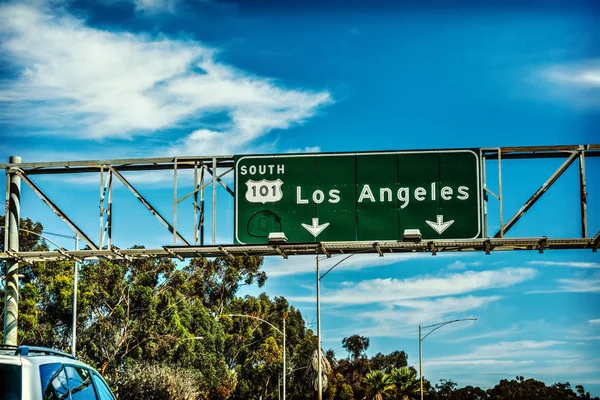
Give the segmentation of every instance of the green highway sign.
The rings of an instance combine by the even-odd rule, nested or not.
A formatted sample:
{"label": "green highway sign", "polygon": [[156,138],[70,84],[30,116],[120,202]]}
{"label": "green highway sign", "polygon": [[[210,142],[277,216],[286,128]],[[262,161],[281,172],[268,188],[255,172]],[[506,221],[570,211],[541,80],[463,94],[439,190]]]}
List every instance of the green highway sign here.
{"label": "green highway sign", "polygon": [[326,153],[283,155],[252,155],[235,157],[235,239],[238,244],[267,244],[269,234],[282,231],[289,243],[324,241],[377,241],[402,240],[406,229],[419,229],[423,239],[469,239],[482,237],[481,158],[479,149],[347,153]]}

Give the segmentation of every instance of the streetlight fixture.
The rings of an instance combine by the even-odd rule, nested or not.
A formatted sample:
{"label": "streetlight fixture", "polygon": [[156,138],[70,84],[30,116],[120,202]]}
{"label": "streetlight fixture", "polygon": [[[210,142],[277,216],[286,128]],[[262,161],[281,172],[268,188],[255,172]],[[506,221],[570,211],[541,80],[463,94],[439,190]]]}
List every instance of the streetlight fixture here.
{"label": "streetlight fixture", "polygon": [[[422,342],[425,338],[438,329],[446,325],[458,322],[464,321],[468,321],[477,320],[474,316],[469,318],[459,319],[452,320],[430,325],[424,326],[419,325],[419,364],[420,386],[420,396],[421,400],[423,400],[423,385],[422,362]],[[426,328],[434,328],[422,337],[422,329]]]}
{"label": "streetlight fixture", "polygon": [[354,255],[354,253],[347,256],[335,264],[330,268],[322,275],[320,275],[320,271],[319,256],[316,256],[316,268],[317,300],[317,335],[318,343],[317,347],[318,361],[318,368],[317,372],[318,376],[317,378],[318,382],[318,400],[322,400],[323,385],[322,378],[321,348],[321,335],[320,302],[320,281],[331,271],[337,266]]}
{"label": "streetlight fixture", "polygon": [[239,317],[248,318],[256,320],[263,322],[267,324],[277,331],[277,332],[283,336],[283,400],[286,400],[286,335],[285,320],[286,318],[285,313],[282,319],[283,323],[283,330],[281,330],[274,325],[267,321],[258,317],[250,315],[242,314],[225,314],[226,316],[233,317]]}

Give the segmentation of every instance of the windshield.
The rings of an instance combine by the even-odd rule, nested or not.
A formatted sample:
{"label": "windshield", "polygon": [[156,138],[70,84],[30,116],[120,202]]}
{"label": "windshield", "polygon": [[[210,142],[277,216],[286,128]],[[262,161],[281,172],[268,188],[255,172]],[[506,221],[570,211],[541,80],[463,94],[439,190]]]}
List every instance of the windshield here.
{"label": "windshield", "polygon": [[2,394],[4,399],[9,400],[21,400],[21,365],[0,364],[0,376],[3,379],[0,379],[0,394]]}

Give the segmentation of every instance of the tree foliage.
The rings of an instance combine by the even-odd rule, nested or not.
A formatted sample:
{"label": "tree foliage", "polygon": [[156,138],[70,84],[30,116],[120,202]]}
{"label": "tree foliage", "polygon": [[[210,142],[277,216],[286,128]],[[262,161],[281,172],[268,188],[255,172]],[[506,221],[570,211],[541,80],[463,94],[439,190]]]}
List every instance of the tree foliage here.
{"label": "tree foliage", "polygon": [[352,359],[356,359],[360,357],[365,355],[370,343],[370,339],[366,337],[358,335],[351,335],[353,336],[343,338],[342,342],[342,346],[347,350]]}
{"label": "tree foliage", "polygon": [[394,388],[390,375],[380,370],[376,370],[368,373],[363,380],[365,387],[365,393],[367,398],[374,400],[383,400],[383,395],[386,394]]}
{"label": "tree foliage", "polygon": [[149,365],[138,363],[126,368],[119,382],[117,389],[117,395],[120,400],[152,399],[157,400],[194,400],[198,398],[200,394],[197,387],[198,375],[193,369],[172,368],[167,366],[153,365]]}
{"label": "tree foliage", "polygon": [[[291,400],[309,400],[315,397],[313,358],[317,347],[317,336],[307,327],[302,314],[282,297],[271,298],[265,294],[238,297],[239,289],[248,285],[263,286],[268,276],[261,270],[263,260],[259,257],[238,257],[234,259],[218,257],[214,259],[195,258],[180,267],[168,259],[114,260],[86,261],[80,267],[78,290],[77,356],[98,369],[116,390],[120,400],[129,398],[237,400],[253,399],[272,400],[280,398],[283,375],[283,355],[286,354],[287,398]],[[324,398],[329,400],[396,399],[419,398],[419,383],[415,368],[409,365],[407,353],[400,350],[367,358],[370,339],[356,334],[343,338],[342,345],[350,356],[338,360],[332,349],[324,353],[326,388]],[[20,265],[19,343],[52,347],[66,351],[71,351],[74,262],[67,260]],[[434,387],[424,378],[424,399],[478,400],[593,399],[583,386],[572,387],[568,382],[549,385],[519,376],[511,380],[504,379],[488,390],[472,386],[459,387],[452,380],[442,380]],[[21,231],[20,246],[23,251],[48,249],[48,244],[37,235]],[[24,230],[43,233],[43,225],[24,218],[20,223]],[[4,307],[4,291],[0,284],[0,309]],[[0,216],[0,240],[3,235],[4,218]],[[285,318],[286,346],[284,350],[282,332]],[[256,318],[236,317],[228,314],[251,316]]]}

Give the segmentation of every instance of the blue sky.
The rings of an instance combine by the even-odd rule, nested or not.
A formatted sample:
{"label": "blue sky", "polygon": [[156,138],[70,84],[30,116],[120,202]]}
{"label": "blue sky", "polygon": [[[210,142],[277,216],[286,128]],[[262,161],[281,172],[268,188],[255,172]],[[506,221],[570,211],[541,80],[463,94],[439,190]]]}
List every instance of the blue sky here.
{"label": "blue sky", "polygon": [[[21,155],[24,162],[157,156],[377,150],[598,143],[600,116],[600,33],[597,24],[600,8],[595,1],[447,2],[332,1],[325,5],[310,1],[219,2],[211,0],[107,0],[103,2],[43,0],[0,3],[0,158]],[[417,325],[474,315],[478,321],[450,325],[424,341],[424,372],[428,379],[452,378],[461,385],[491,386],[500,379],[523,375],[552,383],[559,380],[583,385],[600,396],[600,260],[590,251],[480,253],[374,257],[355,256],[341,264],[323,280],[323,344],[344,358],[341,339],[355,333],[371,337],[370,354],[405,349],[412,364],[418,363]],[[578,237],[578,176],[574,165],[510,233],[510,237]],[[286,260],[271,257],[264,263],[270,277],[265,289],[270,296],[286,296],[315,328],[314,258],[299,257]],[[98,176],[62,176],[33,178],[93,239],[98,233]],[[173,243],[167,231],[123,187],[115,185],[113,243],[124,248],[138,243],[152,248]],[[506,221],[560,164],[560,160],[505,162],[503,166]],[[172,188],[169,173],[142,173],[126,175],[159,210],[172,216]],[[27,189],[23,188],[22,215],[43,222],[48,232],[68,234],[68,228]],[[589,234],[593,236],[600,228],[598,160],[587,160]],[[233,199],[218,188],[218,243],[233,242]],[[192,238],[191,203],[185,201],[179,208],[179,225],[187,238]],[[489,209],[490,235],[498,228],[498,206],[492,198]],[[180,197],[192,187],[190,175],[180,174]],[[496,165],[488,162],[489,187],[497,188]],[[59,244],[72,249],[72,242],[58,237]],[[323,260],[324,268],[340,259]]]}

